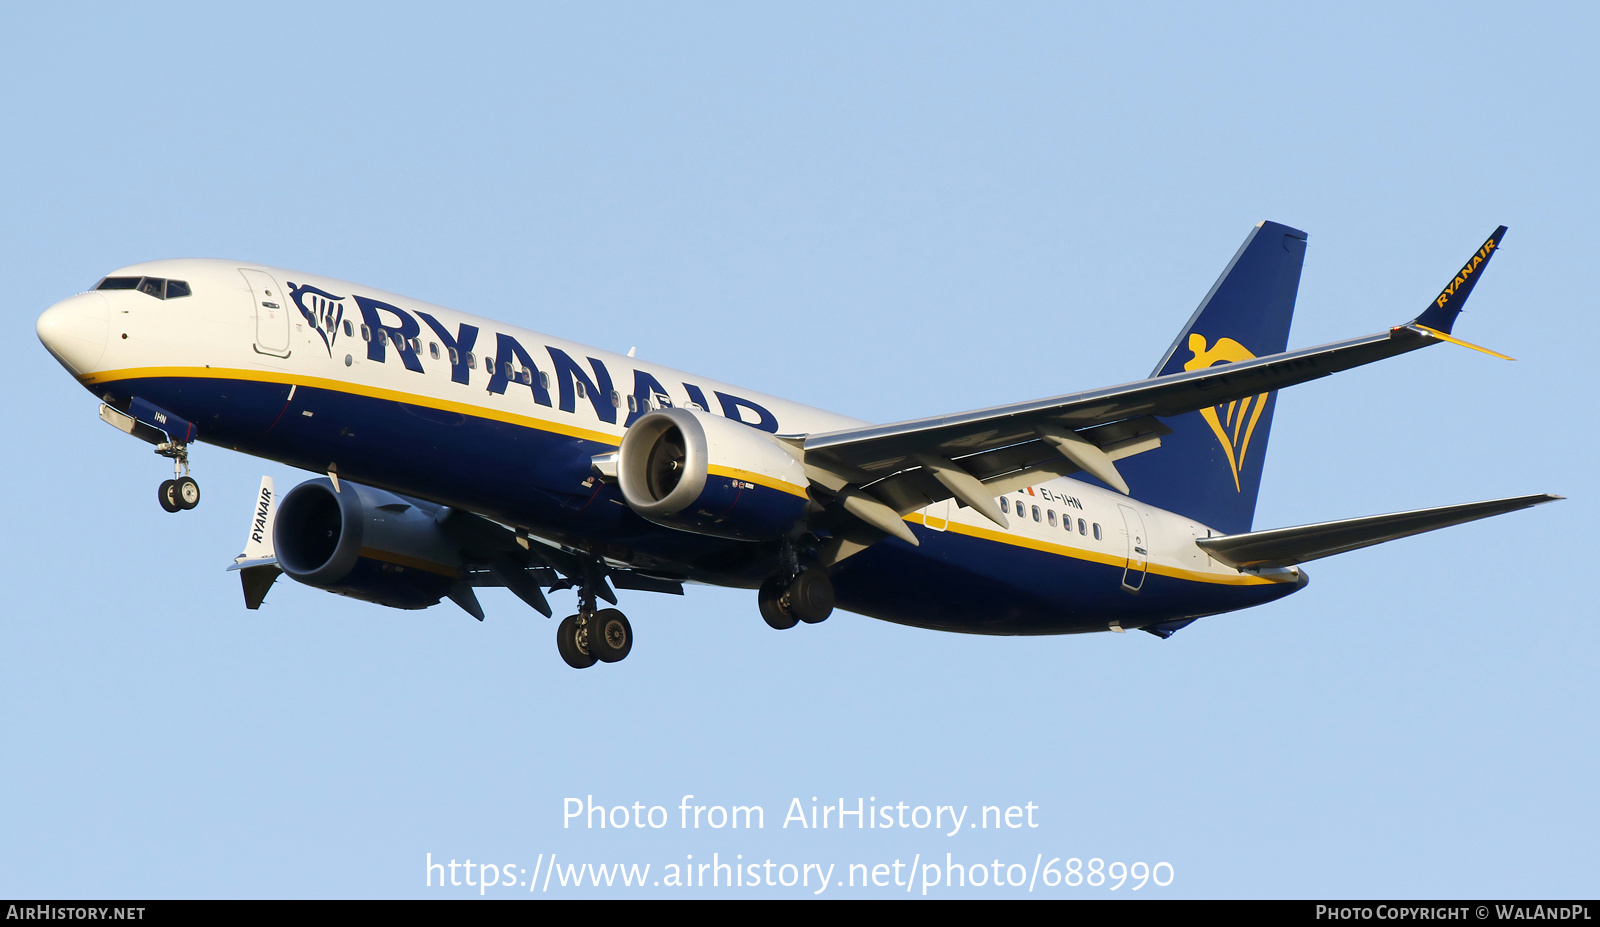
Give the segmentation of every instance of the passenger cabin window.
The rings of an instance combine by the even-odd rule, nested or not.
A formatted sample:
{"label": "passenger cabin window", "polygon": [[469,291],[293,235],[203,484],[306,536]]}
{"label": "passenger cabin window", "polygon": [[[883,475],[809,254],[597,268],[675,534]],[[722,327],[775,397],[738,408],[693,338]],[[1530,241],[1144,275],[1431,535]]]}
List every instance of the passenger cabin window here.
{"label": "passenger cabin window", "polygon": [[96,285],[95,290],[136,290],[159,299],[181,298],[191,295],[190,287],[185,281],[171,280],[154,277],[105,277]]}
{"label": "passenger cabin window", "polygon": [[1010,509],[1009,500],[1005,497],[1001,497],[999,501],[1002,513],[1006,513],[1009,514]]}
{"label": "passenger cabin window", "polygon": [[343,330],[346,337],[350,337],[353,336],[353,326],[351,320],[343,320]]}
{"label": "passenger cabin window", "polygon": [[1048,523],[1050,527],[1055,527],[1057,524],[1057,513],[1053,510],[1048,511]]}
{"label": "passenger cabin window", "polygon": [[1037,506],[1032,506],[1032,518],[1036,523],[1042,521],[1041,509]]}
{"label": "passenger cabin window", "polygon": [[439,345],[434,342],[429,342],[429,351],[431,358],[438,359],[440,355]]}
{"label": "passenger cabin window", "polygon": [[450,347],[448,350],[448,355],[449,361],[452,366],[457,366],[459,363],[459,354],[456,348]]}
{"label": "passenger cabin window", "polygon": [[1102,531],[1099,523],[1095,523],[1093,526],[1093,533],[1096,540],[1101,540],[1102,536]]}
{"label": "passenger cabin window", "polygon": [[1078,521],[1078,527],[1079,533],[1085,535],[1088,533],[1087,528],[1087,524],[1085,520],[1080,518]]}
{"label": "passenger cabin window", "polygon": [[368,325],[362,324],[360,328],[361,337],[364,342],[371,342],[372,338],[372,334]]}
{"label": "passenger cabin window", "polygon": [[477,360],[474,353],[470,352],[467,355],[467,365],[469,369],[477,369]]}

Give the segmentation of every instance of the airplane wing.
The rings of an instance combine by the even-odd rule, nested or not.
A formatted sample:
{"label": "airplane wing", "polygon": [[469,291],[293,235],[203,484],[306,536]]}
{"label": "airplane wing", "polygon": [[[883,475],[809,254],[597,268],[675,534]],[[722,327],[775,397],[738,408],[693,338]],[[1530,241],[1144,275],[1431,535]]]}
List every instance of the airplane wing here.
{"label": "airplane wing", "polygon": [[[472,589],[479,587],[504,587],[548,618],[554,614],[542,590],[568,589],[586,583],[601,598],[614,606],[618,602],[612,587],[649,592],[683,595],[682,582],[610,565],[602,560],[580,557],[551,542],[544,542],[479,514],[386,494],[396,502],[382,507],[403,509],[414,504],[430,512],[442,533],[455,544],[463,562],[461,579],[449,590],[448,597],[474,618],[484,621],[484,612]],[[278,500],[272,477],[263,476],[258,496],[252,503],[251,522],[244,549],[226,569],[239,572],[247,610],[259,610],[277,577],[284,572],[273,546]]]}
{"label": "airplane wing", "polygon": [[1408,323],[1385,332],[1342,342],[1084,392],[944,416],[809,435],[803,443],[807,455],[881,476],[914,464],[917,453],[961,457],[1015,444],[1041,441],[1039,429],[1069,429],[1075,432],[1143,416],[1172,416],[1298,384],[1435,344],[1439,338]]}
{"label": "airplane wing", "polygon": [[1161,436],[1171,430],[1158,420],[1246,399],[1446,341],[1504,357],[1450,335],[1457,314],[1507,229],[1501,225],[1417,319],[1365,337],[1176,372],[1111,387],[948,415],[813,434],[797,440],[813,482],[848,499],[847,511],[875,529],[871,532],[858,531],[827,559],[840,559],[890,533],[907,540],[911,533],[897,525],[901,517],[934,502],[952,497],[1005,526],[994,496],[1083,470],[1126,495],[1130,489],[1115,468],[1116,459],[1159,448]]}

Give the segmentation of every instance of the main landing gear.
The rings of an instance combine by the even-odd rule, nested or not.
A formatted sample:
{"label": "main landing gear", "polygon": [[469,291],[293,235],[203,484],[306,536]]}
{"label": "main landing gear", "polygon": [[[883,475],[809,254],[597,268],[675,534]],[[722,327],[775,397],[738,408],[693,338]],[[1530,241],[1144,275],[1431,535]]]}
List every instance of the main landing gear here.
{"label": "main landing gear", "polygon": [[820,623],[830,616],[835,604],[833,586],[827,573],[820,569],[808,568],[788,577],[782,573],[773,575],[759,588],[758,601],[760,613],[769,626],[778,630],[786,630],[801,622],[812,624]]}
{"label": "main landing gear", "polygon": [[158,488],[158,502],[165,511],[172,513],[195,508],[200,500],[200,490],[196,481],[189,476],[188,448],[186,444],[167,442],[155,447],[155,453],[173,459],[174,479],[163,481]]}
{"label": "main landing gear", "polygon": [[631,651],[633,636],[631,626],[624,614],[615,608],[596,610],[596,595],[593,584],[586,583],[579,588],[579,612],[563,619],[557,626],[557,645],[559,654],[568,665],[576,669],[588,668],[597,662],[616,663],[626,658]]}

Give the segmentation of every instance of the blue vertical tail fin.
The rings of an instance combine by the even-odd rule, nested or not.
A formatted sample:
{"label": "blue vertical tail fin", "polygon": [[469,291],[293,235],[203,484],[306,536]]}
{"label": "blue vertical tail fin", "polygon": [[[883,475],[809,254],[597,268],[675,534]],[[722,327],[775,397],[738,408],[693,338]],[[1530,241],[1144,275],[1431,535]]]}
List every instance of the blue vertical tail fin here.
{"label": "blue vertical tail fin", "polygon": [[[1125,459],[1117,465],[1138,499],[1231,534],[1251,530],[1275,403],[1274,391],[1163,420],[1173,431],[1158,450]],[[1150,376],[1158,377],[1286,351],[1306,243],[1305,232],[1265,220],[1253,229]]]}

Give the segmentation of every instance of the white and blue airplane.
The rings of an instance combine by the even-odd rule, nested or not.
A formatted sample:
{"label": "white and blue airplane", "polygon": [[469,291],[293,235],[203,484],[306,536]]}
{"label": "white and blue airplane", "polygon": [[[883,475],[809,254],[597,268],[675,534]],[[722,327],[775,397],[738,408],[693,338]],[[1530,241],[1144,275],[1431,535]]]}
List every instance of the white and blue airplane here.
{"label": "white and blue airplane", "polygon": [[101,418],[173,459],[174,478],[160,484],[158,501],[171,513],[194,507],[200,496],[188,459],[197,441],[323,474],[279,497],[264,479],[239,569],[247,608],[259,608],[277,575],[391,608],[427,608],[447,597],[481,621],[475,586],[502,585],[549,618],[546,589],[577,589],[578,612],[558,623],[558,653],[573,668],[624,659],[634,640],[613,589],[681,594],[685,582],[758,589],[759,614],[775,629],[823,621],[838,607],[895,623],[951,631],[1015,636],[1143,629],[1164,638],[1199,618],[1265,603],[1304,588],[1306,561],[1561,498],[1542,494],[1271,530],[1252,529],[1277,389],[1445,341],[1471,346],[1451,335],[1455,319],[1507,230],[1499,227],[1416,319],[1367,337],[1286,352],[1306,234],[1268,221],[1255,227],[1148,378],[1114,387],[887,425],[865,423],[706,378],[346,282],[231,260],[170,260],[128,265],[46,311],[36,324],[43,345],[100,402]]}

